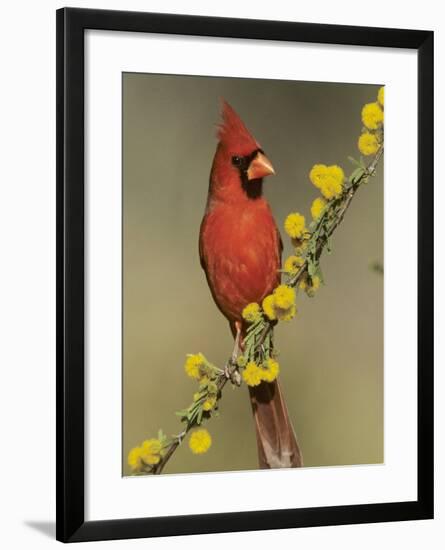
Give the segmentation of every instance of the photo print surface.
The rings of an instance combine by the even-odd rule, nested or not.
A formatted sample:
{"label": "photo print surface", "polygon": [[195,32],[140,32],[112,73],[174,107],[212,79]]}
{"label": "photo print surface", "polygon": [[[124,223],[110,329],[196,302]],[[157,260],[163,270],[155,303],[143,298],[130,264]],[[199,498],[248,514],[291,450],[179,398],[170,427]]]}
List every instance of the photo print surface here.
{"label": "photo print surface", "polygon": [[123,423],[122,468],[123,476],[373,464],[383,463],[383,234],[383,137],[384,89],[381,83],[373,85],[126,73],[122,75],[123,97]]}

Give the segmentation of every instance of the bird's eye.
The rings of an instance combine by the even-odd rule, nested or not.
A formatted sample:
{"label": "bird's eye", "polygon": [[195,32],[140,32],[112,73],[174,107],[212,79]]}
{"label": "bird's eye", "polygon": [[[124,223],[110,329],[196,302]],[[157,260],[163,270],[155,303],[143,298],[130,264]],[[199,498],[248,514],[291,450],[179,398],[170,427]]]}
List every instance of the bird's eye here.
{"label": "bird's eye", "polygon": [[237,156],[233,156],[232,159],[232,164],[236,166],[240,166],[242,161],[241,157]]}

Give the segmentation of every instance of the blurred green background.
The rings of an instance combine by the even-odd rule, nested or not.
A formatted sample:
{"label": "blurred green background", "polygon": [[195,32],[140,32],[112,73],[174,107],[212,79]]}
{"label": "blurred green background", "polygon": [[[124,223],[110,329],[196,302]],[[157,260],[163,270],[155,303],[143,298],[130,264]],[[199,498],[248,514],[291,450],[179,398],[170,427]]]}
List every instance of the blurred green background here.
{"label": "blurred green background", "polygon": [[[288,212],[298,210],[310,218],[309,208],[317,193],[307,177],[313,163],[340,164],[348,174],[353,170],[347,155],[359,156],[356,143],[361,130],[360,112],[363,104],[375,100],[379,86],[363,85],[139,74],[123,74],[123,293],[123,473],[128,476],[127,455],[130,448],[155,435],[160,427],[168,434],[178,433],[182,427],[174,413],[190,403],[196,384],[184,374],[183,365],[186,353],[202,352],[214,363],[223,366],[234,346],[228,324],[214,305],[198,257],[198,235],[206,201],[210,169],[215,149],[220,97],[225,98],[234,107],[272,161],[278,175],[265,179],[264,189],[280,229]],[[293,423],[303,452],[305,467],[383,462],[383,276],[370,269],[371,262],[383,262],[383,168],[381,162],[376,178],[360,190],[333,240],[333,254],[321,257],[326,284],[313,299],[300,296],[298,317],[290,323],[279,324],[275,335],[282,372],[281,379]],[[213,437],[212,449],[203,456],[192,455],[186,444],[181,446],[165,469],[165,473],[257,469],[255,434],[246,386],[236,389],[226,388],[220,404],[220,416],[206,424]],[[286,257],[292,250],[282,229]]]}

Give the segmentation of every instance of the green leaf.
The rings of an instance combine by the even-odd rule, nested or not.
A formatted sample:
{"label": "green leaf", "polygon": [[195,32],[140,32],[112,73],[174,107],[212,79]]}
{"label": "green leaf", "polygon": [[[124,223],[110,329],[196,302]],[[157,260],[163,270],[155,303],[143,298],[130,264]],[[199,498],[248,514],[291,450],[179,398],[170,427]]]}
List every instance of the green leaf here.
{"label": "green leaf", "polygon": [[319,265],[317,271],[317,275],[320,279],[320,281],[323,285],[324,283],[324,278],[323,273],[320,266]]}
{"label": "green leaf", "polygon": [[349,177],[349,181],[352,183],[355,183],[362,175],[364,171],[363,170],[361,167],[359,167],[355,169]]}
{"label": "green leaf", "polygon": [[199,411],[200,410],[196,409],[189,415],[188,420],[189,425],[192,425],[195,421],[198,415]]}
{"label": "green leaf", "polygon": [[330,254],[331,254],[332,250],[332,241],[331,237],[328,237],[326,244],[327,253]]}
{"label": "green leaf", "polygon": [[348,159],[350,162],[358,167],[362,167],[362,163],[358,161],[354,158],[352,156],[348,156]]}
{"label": "green leaf", "polygon": [[159,429],[158,432],[158,439],[161,443],[162,444],[166,441],[167,437],[166,436],[163,432],[162,429]]}

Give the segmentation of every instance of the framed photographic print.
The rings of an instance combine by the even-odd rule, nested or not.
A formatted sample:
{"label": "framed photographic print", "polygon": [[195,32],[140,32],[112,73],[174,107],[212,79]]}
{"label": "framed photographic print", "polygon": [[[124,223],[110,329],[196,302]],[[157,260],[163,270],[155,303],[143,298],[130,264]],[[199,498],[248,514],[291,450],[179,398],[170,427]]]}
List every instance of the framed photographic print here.
{"label": "framed photographic print", "polygon": [[433,32],[66,8],[57,11],[57,538],[64,542],[433,518]]}

